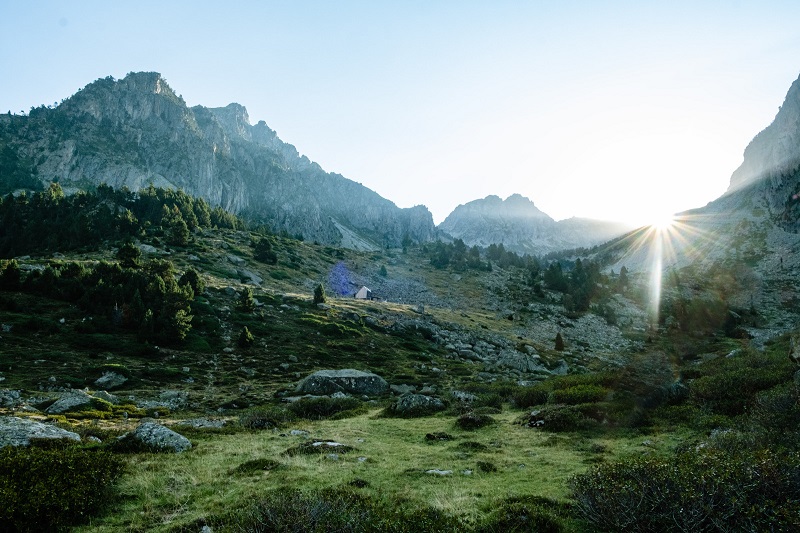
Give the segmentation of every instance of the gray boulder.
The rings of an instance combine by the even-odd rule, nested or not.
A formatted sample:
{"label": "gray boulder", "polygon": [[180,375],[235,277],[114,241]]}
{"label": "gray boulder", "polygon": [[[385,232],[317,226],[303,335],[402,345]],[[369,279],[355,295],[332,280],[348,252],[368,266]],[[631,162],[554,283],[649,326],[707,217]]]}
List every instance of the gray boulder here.
{"label": "gray boulder", "polygon": [[547,373],[551,372],[545,366],[541,364],[541,360],[538,355],[533,355],[524,353],[511,349],[506,349],[501,351],[494,363],[498,367],[502,367],[509,368],[528,373]]}
{"label": "gray boulder", "polygon": [[20,391],[16,390],[10,390],[6,389],[4,390],[0,390],[0,407],[11,408],[16,407],[22,403]]}
{"label": "gray boulder", "polygon": [[128,380],[125,376],[112,371],[107,371],[93,383],[98,388],[108,390],[121,386]]}
{"label": "gray boulder", "polygon": [[91,395],[97,398],[103,400],[111,404],[118,404],[120,398],[104,390],[96,391]]}
{"label": "gray boulder", "polygon": [[315,395],[328,395],[337,392],[343,392],[352,394],[373,396],[380,395],[388,391],[389,385],[383,378],[373,373],[350,369],[340,370],[320,370],[306,377],[298,384],[297,392]]}
{"label": "gray boulder", "polygon": [[82,390],[72,390],[45,409],[45,412],[49,414],[60,414],[72,411],[79,411],[90,406],[94,398]]}
{"label": "gray boulder", "polygon": [[142,422],[134,431],[123,436],[121,439],[131,439],[155,451],[164,452],[179,453],[191,449],[192,445],[189,439],[162,425],[152,422]]}
{"label": "gray boulder", "polygon": [[392,413],[401,416],[422,416],[439,411],[444,410],[446,407],[443,401],[437,398],[421,394],[417,394],[409,393],[402,396],[395,402],[392,405],[390,409]]}
{"label": "gray boulder", "polygon": [[48,439],[66,439],[76,441],[80,441],[80,435],[57,427],[52,425],[25,418],[13,417],[0,417],[0,448],[7,446],[30,446],[31,440]]}

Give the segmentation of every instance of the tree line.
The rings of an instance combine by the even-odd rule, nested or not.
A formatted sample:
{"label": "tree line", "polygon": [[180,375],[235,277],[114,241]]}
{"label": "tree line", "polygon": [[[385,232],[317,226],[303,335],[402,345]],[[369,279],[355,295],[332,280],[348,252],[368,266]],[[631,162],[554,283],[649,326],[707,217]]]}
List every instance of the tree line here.
{"label": "tree line", "polygon": [[135,193],[126,188],[116,189],[102,183],[93,191],[81,191],[67,197],[58,183],[51,183],[46,190],[31,194],[25,192],[15,195],[9,194],[0,199],[0,258],[9,258],[22,255],[73,250],[97,246],[105,241],[138,238],[153,230],[161,233],[166,243],[175,246],[187,246],[193,232],[200,228],[217,228],[243,229],[245,224],[241,219],[219,207],[211,207],[204,199],[193,197],[180,190],[157,188],[152,185]]}

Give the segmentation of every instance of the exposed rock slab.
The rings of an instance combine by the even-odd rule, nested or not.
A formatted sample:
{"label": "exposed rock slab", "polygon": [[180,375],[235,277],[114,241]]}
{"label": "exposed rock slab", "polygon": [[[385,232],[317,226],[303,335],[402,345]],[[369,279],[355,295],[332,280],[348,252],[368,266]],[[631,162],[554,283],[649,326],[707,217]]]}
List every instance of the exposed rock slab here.
{"label": "exposed rock slab", "polygon": [[123,438],[129,438],[155,451],[178,453],[186,451],[192,448],[191,442],[187,438],[172,430],[162,425],[152,422],[143,422],[134,431],[123,436]]}
{"label": "exposed rock slab", "polygon": [[320,370],[303,379],[297,387],[297,392],[316,395],[328,395],[337,392],[344,392],[353,394],[373,396],[380,395],[388,391],[389,385],[384,379],[376,374],[352,369],[343,369],[341,370]]}
{"label": "exposed rock slab", "polygon": [[61,414],[67,412],[79,410],[90,406],[94,398],[81,390],[74,390],[64,396],[63,396],[54,403],[45,409],[45,412],[49,414]]}
{"label": "exposed rock slab", "polygon": [[441,399],[426,395],[409,393],[404,395],[391,405],[391,411],[395,414],[403,416],[424,415],[443,410],[447,407]]}
{"label": "exposed rock slab", "polygon": [[55,440],[65,439],[75,441],[80,441],[80,435],[57,427],[53,425],[44,423],[29,419],[16,417],[0,417],[0,448],[7,446],[29,446],[32,440],[50,439]]}
{"label": "exposed rock slab", "polygon": [[110,390],[119,387],[127,382],[128,378],[118,373],[111,371],[105,373],[93,383],[95,386],[101,389]]}

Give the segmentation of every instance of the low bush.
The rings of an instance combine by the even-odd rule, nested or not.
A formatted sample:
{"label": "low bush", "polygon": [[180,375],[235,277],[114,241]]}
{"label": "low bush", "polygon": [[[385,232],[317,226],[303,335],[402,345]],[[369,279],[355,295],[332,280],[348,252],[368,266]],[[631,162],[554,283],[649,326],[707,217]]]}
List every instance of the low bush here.
{"label": "low bush", "polygon": [[282,490],[269,493],[266,497],[240,512],[234,524],[234,530],[256,533],[271,532],[321,533],[334,531],[344,533],[381,531],[389,533],[434,532],[455,532],[463,529],[456,520],[431,507],[416,505],[412,506],[400,502],[376,500],[361,492],[356,492],[349,488],[336,488],[316,492],[290,491]]}
{"label": "low bush", "polygon": [[709,531],[713,530],[770,531],[796,530],[800,525],[800,454],[779,454],[768,450],[754,451],[730,451],[712,447],[693,449],[669,459],[639,459],[603,465],[586,474],[577,475],[570,483],[577,511],[586,520],[603,531]]}
{"label": "low bush", "polygon": [[58,531],[85,522],[100,511],[114,497],[113,486],[123,471],[123,461],[109,452],[94,448],[88,449],[69,447],[50,449],[5,447],[0,450],[0,530],[25,532],[44,531]]}
{"label": "low bush", "polygon": [[279,468],[281,464],[273,459],[261,458],[244,462],[233,469],[232,473],[237,474],[250,474],[272,470]]}
{"label": "low bush", "polygon": [[705,407],[718,414],[729,416],[736,416],[744,413],[753,402],[755,395],[760,392],[791,381],[797,367],[787,358],[756,354],[745,354],[734,357],[720,359],[704,364],[700,370],[703,374],[692,381],[690,387],[690,397],[694,403]]}
{"label": "low bush", "polygon": [[320,420],[327,419],[346,412],[351,412],[358,409],[362,406],[362,402],[355,398],[350,397],[336,398],[321,397],[317,398],[304,398],[290,404],[288,410],[299,418],[304,418],[310,420]]}
{"label": "low bush", "polygon": [[549,391],[543,385],[535,385],[535,386],[519,388],[512,394],[511,399],[513,403],[516,407],[525,409],[531,407],[547,403]]}
{"label": "low bush", "polygon": [[282,424],[296,419],[295,415],[283,407],[268,405],[251,409],[243,413],[239,417],[239,425],[245,428],[254,430],[267,429],[278,427]]}
{"label": "low bush", "polygon": [[494,463],[486,461],[477,461],[476,465],[481,472],[486,473],[493,473],[498,471],[497,467]]}
{"label": "low bush", "polygon": [[522,418],[522,423],[531,427],[539,427],[546,430],[557,432],[584,429],[594,422],[586,418],[579,408],[575,406],[561,405],[545,405]]}
{"label": "low bush", "polygon": [[565,530],[564,521],[570,517],[570,509],[568,505],[555,502],[546,498],[534,496],[511,497],[493,505],[492,509],[474,530],[478,533],[496,533],[519,532],[559,533]]}
{"label": "low bush", "polygon": [[494,424],[495,420],[489,415],[470,412],[471,413],[466,413],[460,416],[456,419],[456,424],[460,429],[467,430],[475,430]]}
{"label": "low bush", "polygon": [[592,384],[583,384],[554,390],[548,394],[548,403],[574,405],[602,401],[608,394],[609,390],[601,386]]}

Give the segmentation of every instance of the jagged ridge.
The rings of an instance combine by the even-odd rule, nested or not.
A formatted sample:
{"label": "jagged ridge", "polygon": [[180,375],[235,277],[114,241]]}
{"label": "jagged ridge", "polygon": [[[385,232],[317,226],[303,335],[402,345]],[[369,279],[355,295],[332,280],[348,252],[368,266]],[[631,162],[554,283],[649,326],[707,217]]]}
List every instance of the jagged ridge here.
{"label": "jagged ridge", "polygon": [[361,242],[379,246],[399,246],[405,236],[417,241],[430,241],[436,232],[430,212],[423,205],[403,210],[364,186],[323,169],[283,141],[262,120],[251,126],[246,108],[236,103],[223,108],[188,107],[159,73],[129,73],[122,81],[109,78],[94,81],[54,109],[38,108],[27,117],[4,116],[0,125],[2,145],[10,147],[20,159],[31,160],[31,172],[43,183],[57,179],[66,190],[95,186],[101,183],[137,190],[148,185],[179,188],[235,213],[257,218],[278,229],[330,244],[342,243],[341,226],[361,237]]}
{"label": "jagged ridge", "polygon": [[531,200],[516,193],[505,200],[493,195],[458,206],[438,227],[454,237],[462,239],[467,245],[487,246],[492,243],[503,244],[505,248],[521,253],[544,254],[555,251],[595,245],[617,236],[632,228],[624,224],[580,218],[573,218],[557,222],[548,215],[537,208]]}

